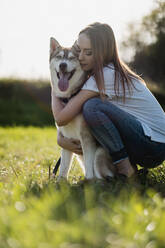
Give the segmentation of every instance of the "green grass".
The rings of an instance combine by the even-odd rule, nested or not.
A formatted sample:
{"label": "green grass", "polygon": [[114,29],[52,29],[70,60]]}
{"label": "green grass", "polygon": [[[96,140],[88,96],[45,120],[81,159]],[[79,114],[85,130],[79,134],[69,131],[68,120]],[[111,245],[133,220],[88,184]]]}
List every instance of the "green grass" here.
{"label": "green grass", "polygon": [[0,128],[0,239],[0,248],[85,248],[152,248],[165,248],[165,242],[164,228],[165,224],[165,170],[163,165],[156,169],[151,170],[146,179],[141,176],[141,183],[124,184],[118,181],[107,182],[97,181],[90,183],[81,181],[83,176],[75,160],[70,173],[69,182],[63,181],[57,184],[56,180],[49,180],[48,166],[53,167],[59,156],[60,150],[56,143],[56,129],[52,127],[45,128],[25,127],[15,127],[11,128]]}

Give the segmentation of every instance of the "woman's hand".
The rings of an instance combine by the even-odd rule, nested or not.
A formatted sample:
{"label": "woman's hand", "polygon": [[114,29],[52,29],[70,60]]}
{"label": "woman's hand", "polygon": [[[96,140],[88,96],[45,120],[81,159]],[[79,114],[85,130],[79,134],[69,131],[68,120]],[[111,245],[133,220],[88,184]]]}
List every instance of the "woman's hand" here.
{"label": "woman's hand", "polygon": [[52,90],[52,109],[53,115],[57,125],[60,126],[64,126],[66,125],[78,115],[82,110],[83,104],[89,99],[95,97],[99,95],[99,93],[94,91],[88,90],[80,90],[80,92],[71,98],[67,104],[65,106],[63,103],[55,94],[53,88]]}
{"label": "woman's hand", "polygon": [[62,135],[62,133],[58,131],[58,135],[57,140],[58,145],[65,149],[70,151],[79,155],[82,155],[83,154],[81,144],[79,140],[71,138],[67,138]]}

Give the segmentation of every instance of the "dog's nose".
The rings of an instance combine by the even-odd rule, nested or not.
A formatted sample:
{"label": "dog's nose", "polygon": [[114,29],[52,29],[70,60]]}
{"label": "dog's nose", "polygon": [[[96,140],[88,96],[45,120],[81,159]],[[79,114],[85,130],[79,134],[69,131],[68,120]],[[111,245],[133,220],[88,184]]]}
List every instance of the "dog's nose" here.
{"label": "dog's nose", "polygon": [[63,73],[66,72],[67,66],[67,64],[66,63],[62,63],[59,65],[60,69]]}

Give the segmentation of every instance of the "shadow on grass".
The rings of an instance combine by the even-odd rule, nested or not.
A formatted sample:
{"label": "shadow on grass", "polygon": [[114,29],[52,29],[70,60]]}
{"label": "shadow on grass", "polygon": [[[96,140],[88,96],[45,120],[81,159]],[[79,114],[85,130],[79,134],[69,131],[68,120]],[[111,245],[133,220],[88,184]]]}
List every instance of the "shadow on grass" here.
{"label": "shadow on grass", "polygon": [[64,179],[57,183],[57,178],[44,181],[42,184],[38,184],[38,182],[33,180],[29,178],[27,185],[26,197],[33,195],[37,197],[41,197],[45,192],[49,191],[50,188],[56,191],[60,191],[65,189],[69,190],[72,197],[78,200],[82,200],[84,190],[88,189],[93,190],[95,197],[94,202],[97,202],[97,198],[103,193],[107,193],[114,197],[120,195],[121,191],[125,190],[128,194],[132,194],[132,192],[136,192],[141,195],[145,195],[148,190],[152,190],[158,193],[163,197],[165,197],[165,169],[163,165],[162,165],[154,169],[150,169],[147,174],[143,169],[141,169],[137,179],[133,180],[125,181],[121,179],[108,178],[107,180],[98,180],[100,179],[89,180],[81,179],[82,177],[75,178],[71,177],[68,181]]}

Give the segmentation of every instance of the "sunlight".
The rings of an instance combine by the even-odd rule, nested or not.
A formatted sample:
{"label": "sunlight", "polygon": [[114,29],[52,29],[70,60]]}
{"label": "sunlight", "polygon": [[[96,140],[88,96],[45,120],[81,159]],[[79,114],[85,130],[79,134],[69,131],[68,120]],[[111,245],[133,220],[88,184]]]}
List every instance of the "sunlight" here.
{"label": "sunlight", "polygon": [[84,0],[83,2],[74,0],[69,1],[65,0],[58,1],[48,0],[50,1],[38,0],[35,1],[17,0],[12,1],[8,0],[2,0],[0,4],[0,27],[1,31],[0,44],[0,77],[6,76],[4,77],[15,76],[19,77],[48,78],[49,76],[48,56],[49,46],[49,38],[53,36],[64,46],[71,46],[77,37],[77,35],[82,28],[91,23],[97,21],[104,22],[110,24],[114,30],[118,42],[120,42],[125,33],[128,21],[139,21],[141,17],[149,12],[153,4],[152,0],[140,0],[135,2],[130,0],[120,1],[121,0],[111,1],[105,1],[107,0],[97,1],[92,0],[90,1]]}

